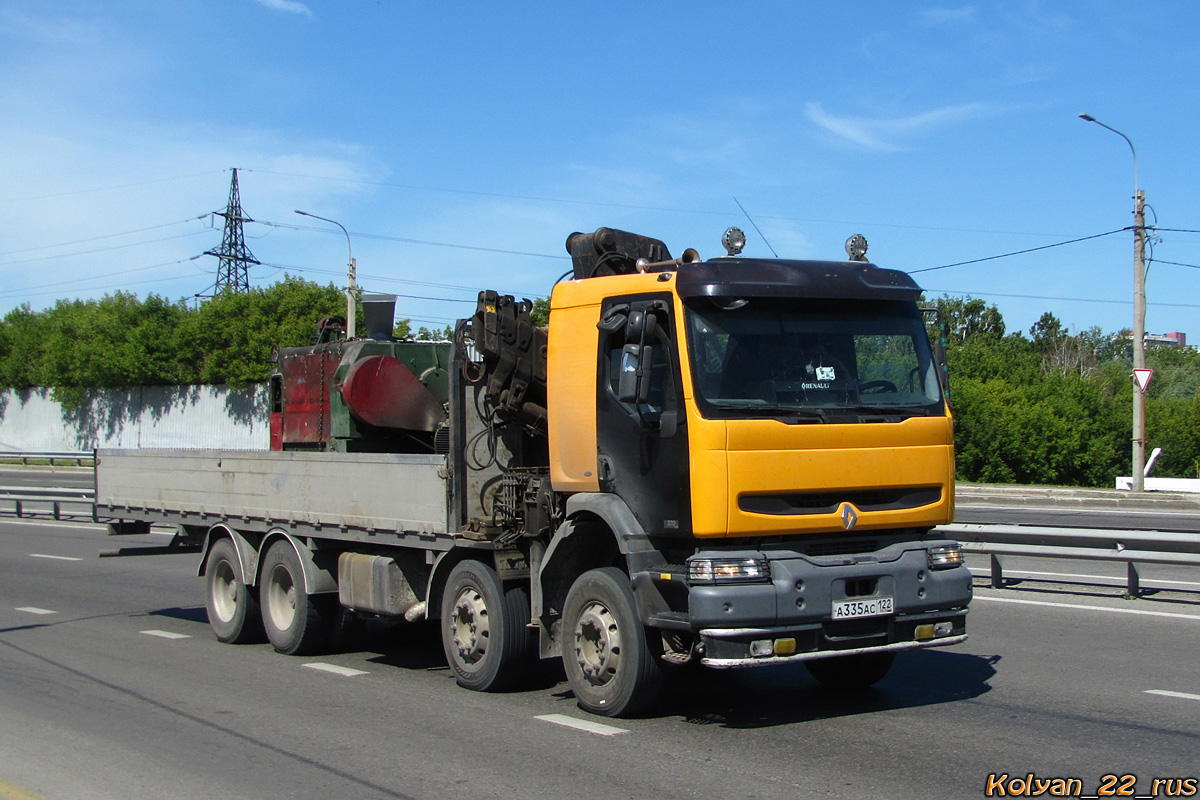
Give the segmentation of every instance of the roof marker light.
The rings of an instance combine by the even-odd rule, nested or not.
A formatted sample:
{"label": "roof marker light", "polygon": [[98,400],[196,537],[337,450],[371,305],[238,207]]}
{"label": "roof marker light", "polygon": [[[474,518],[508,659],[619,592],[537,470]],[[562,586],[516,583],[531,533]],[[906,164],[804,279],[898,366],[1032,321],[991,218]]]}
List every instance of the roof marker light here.
{"label": "roof marker light", "polygon": [[722,237],[722,244],[728,255],[732,257],[740,254],[744,248],[746,241],[745,233],[740,229],[736,227],[730,227],[724,233]]}
{"label": "roof marker light", "polygon": [[866,238],[860,234],[855,234],[847,239],[845,245],[845,250],[851,261],[866,261],[865,255],[868,248],[868,244]]}

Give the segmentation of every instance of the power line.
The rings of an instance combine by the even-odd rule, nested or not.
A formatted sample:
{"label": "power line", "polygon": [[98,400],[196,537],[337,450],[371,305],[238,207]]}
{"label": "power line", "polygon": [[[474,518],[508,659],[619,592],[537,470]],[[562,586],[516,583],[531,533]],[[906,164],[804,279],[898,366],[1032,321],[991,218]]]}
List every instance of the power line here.
{"label": "power line", "polygon": [[47,199],[51,199],[81,194],[144,186],[154,184],[205,176],[220,173],[228,170],[213,170],[181,176],[176,176],[132,183],[86,189],[76,190],[52,194],[19,198],[5,198],[2,202],[23,202]]}
{"label": "power line", "polygon": [[207,232],[202,230],[153,240],[117,245],[85,251],[55,255],[43,256],[32,258],[0,262],[0,267],[46,261],[61,258],[81,256],[140,246],[185,238]]}
{"label": "power line", "polygon": [[1177,262],[1160,260],[1158,259],[1153,259],[1153,263],[1164,264],[1184,267],[1196,269],[1200,269],[1200,265],[1196,265]]}
{"label": "power line", "polygon": [[[376,186],[513,200],[521,200],[631,210],[691,214],[728,217],[731,212],[726,210],[693,209],[581,200],[569,198],[513,194],[417,185],[266,170],[243,170],[266,174]],[[931,231],[1026,236],[1056,236],[1060,234],[1019,231],[1009,231],[894,224],[862,221],[833,220],[759,214],[759,219],[832,225],[839,225]]]}
{"label": "power line", "polygon": [[[53,287],[47,291],[31,292],[26,289],[1,291],[0,295],[20,294],[31,297],[59,294],[59,288],[67,283],[75,283],[102,278],[107,276],[91,276],[87,278],[32,287],[27,287],[34,289]],[[118,287],[105,286],[83,287],[87,291],[121,291],[130,286],[162,283],[166,280],[174,281],[183,279],[188,276],[181,275],[177,278],[169,279],[158,277],[140,281],[124,282]],[[179,264],[185,264],[199,258],[201,256],[194,256],[190,258],[157,264],[113,274],[123,274],[129,272],[144,271],[150,269],[158,269]]]}
{"label": "power line", "polygon": [[[443,288],[449,288],[473,293],[477,297],[465,298],[452,298],[393,293],[398,297],[435,301],[450,302],[477,303],[478,287],[462,287],[444,286]],[[286,270],[304,273],[337,276],[342,276],[345,272],[318,268],[308,268],[291,265],[287,265],[265,262],[261,265],[279,270]],[[391,283],[416,283],[404,279],[392,278],[375,275],[359,274],[358,279],[374,282]],[[537,293],[503,291],[500,293],[517,295],[532,294]]]}
{"label": "power line", "polygon": [[1133,229],[1126,227],[1104,233],[1070,240],[1028,249],[981,258],[933,267],[909,271],[909,275],[988,261],[1039,251],[1107,236]]}
{"label": "power line", "polygon": [[21,289],[5,290],[0,290],[0,296],[18,294],[31,290],[63,286],[138,272],[194,261],[202,256],[197,255],[190,258],[156,264],[148,266],[80,278],[66,281],[61,280],[46,284],[25,287]]}
{"label": "power line", "polygon": [[[1001,297],[1015,299],[1025,299],[1051,301],[1120,305],[1127,306],[1132,305],[1132,300],[1114,300],[1091,298],[1081,298],[1027,295],[984,292],[956,291],[930,288],[924,291],[931,292],[940,292],[944,294],[987,297]],[[1199,304],[1161,303],[1155,302],[1148,305],[1162,307],[1189,308],[1200,308]]]}
{"label": "power line", "polygon": [[207,213],[200,216],[179,221],[150,226],[134,230],[104,235],[50,245],[46,245],[19,250],[0,252],[0,256],[15,255],[41,250],[80,244],[144,232],[200,220],[211,215]]}
{"label": "power line", "polygon": [[[350,232],[354,237],[451,248],[511,255],[515,255],[562,260],[569,259],[570,255],[559,255],[502,249],[399,237],[387,235],[357,232]],[[278,228],[285,228],[326,233],[336,233],[328,229],[310,226],[302,226],[269,222],[260,220],[256,223]]]}

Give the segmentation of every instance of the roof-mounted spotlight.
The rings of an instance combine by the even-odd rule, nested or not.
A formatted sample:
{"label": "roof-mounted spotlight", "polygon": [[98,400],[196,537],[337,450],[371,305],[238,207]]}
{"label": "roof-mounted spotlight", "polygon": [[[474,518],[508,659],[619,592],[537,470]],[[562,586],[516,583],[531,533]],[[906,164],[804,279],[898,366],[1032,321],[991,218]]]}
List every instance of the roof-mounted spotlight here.
{"label": "roof-mounted spotlight", "polygon": [[740,229],[736,227],[730,227],[724,233],[722,237],[722,244],[728,255],[732,257],[737,256],[741,253],[744,248],[746,241],[745,233]]}
{"label": "roof-mounted spotlight", "polygon": [[865,255],[868,249],[868,244],[866,238],[860,234],[855,234],[845,241],[845,249],[850,261],[866,261]]}

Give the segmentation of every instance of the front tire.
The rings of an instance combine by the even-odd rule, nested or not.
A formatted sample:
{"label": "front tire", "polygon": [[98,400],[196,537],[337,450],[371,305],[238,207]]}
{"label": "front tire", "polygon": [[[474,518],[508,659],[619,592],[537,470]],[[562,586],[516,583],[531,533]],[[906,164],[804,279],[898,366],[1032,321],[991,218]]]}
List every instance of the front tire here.
{"label": "front tire", "polygon": [[269,548],[262,562],[260,586],[260,600],[262,608],[262,620],[268,639],[278,652],[291,655],[311,655],[325,647],[329,639],[335,609],[332,597],[306,594],[303,570],[299,557],[289,541],[280,539]]}
{"label": "front tire", "polygon": [[205,563],[206,593],[206,606],[209,623],[219,641],[234,644],[258,643],[265,639],[256,592],[242,581],[240,560],[232,541],[227,538],[221,538],[212,545]]}
{"label": "front tire", "polygon": [[580,706],[589,712],[610,717],[629,716],[645,710],[657,699],[662,683],[662,673],[659,661],[661,642],[657,637],[651,637],[637,617],[635,600],[628,577],[618,569],[609,567],[589,571],[580,576],[571,587],[564,604],[561,643],[563,665],[570,685]]}
{"label": "front tire", "polygon": [[459,685],[475,691],[494,692],[511,687],[524,673],[531,652],[530,603],[526,588],[515,584],[505,588],[492,568],[479,561],[465,560],[457,565],[449,575],[442,598],[441,617],[443,647],[446,657]]}
{"label": "front tire", "polygon": [[895,652],[881,652],[832,657],[806,661],[805,665],[812,676],[825,686],[842,691],[850,691],[866,689],[880,680],[887,674],[895,658]]}

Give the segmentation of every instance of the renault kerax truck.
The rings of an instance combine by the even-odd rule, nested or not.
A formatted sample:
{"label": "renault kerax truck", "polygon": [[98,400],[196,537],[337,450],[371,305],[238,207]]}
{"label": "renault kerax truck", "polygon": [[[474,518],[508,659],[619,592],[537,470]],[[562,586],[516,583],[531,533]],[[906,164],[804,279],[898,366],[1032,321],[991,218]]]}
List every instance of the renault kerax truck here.
{"label": "renault kerax truck", "polygon": [[953,425],[943,369],[918,304],[921,290],[906,273],[877,267],[849,246],[850,260],[808,261],[741,257],[735,228],[726,235],[727,256],[702,261],[693,249],[674,259],[661,240],[603,227],[567,238],[573,269],[552,287],[548,327],[532,323],[532,302],[485,290],[450,342],[394,341],[391,308],[368,302],[367,337],[347,338],[340,319],[322,319],[318,344],[280,350],[270,384],[271,451],[101,450],[96,459],[97,511],[124,533],[146,531],[151,523],[176,526],[171,546],[132,551],[197,551],[211,628],[225,643],[268,641],[282,654],[318,653],[339,632],[366,618],[439,625],[447,662],[459,685],[483,692],[512,687],[540,658],[560,658],[579,706],[602,716],[630,715],[648,710],[674,665],[747,668],[802,661],[818,681],[846,690],[883,679],[898,651],[962,643],[972,588],[959,545],[936,530],[953,519]]}

